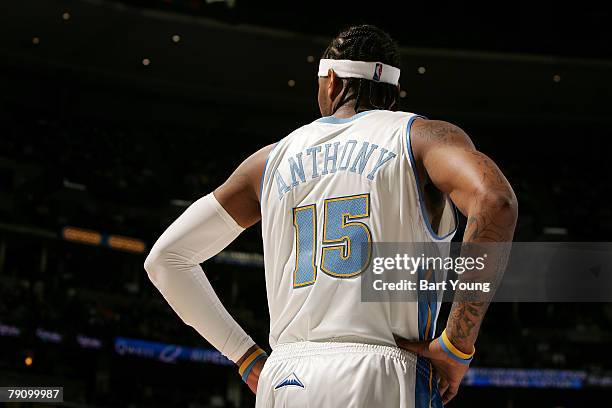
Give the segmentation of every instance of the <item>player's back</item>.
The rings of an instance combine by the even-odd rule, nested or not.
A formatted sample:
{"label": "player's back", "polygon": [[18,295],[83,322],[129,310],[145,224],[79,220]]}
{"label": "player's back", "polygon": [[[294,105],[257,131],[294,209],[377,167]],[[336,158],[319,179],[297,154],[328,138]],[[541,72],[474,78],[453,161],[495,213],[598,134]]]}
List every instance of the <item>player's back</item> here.
{"label": "player's back", "polygon": [[[418,192],[417,177],[412,164],[409,129],[415,114],[380,110],[363,112],[347,119],[322,118],[295,131],[278,143],[269,156],[262,180],[261,208],[267,290],[271,321],[270,344],[327,340],[360,342],[378,344],[394,344],[393,333],[411,339],[419,339],[419,306],[417,302],[361,302],[361,278],[370,260],[370,242],[417,242],[450,241],[456,227],[455,213],[448,199],[436,233],[431,229]],[[433,332],[437,313],[435,307],[428,326]]]}

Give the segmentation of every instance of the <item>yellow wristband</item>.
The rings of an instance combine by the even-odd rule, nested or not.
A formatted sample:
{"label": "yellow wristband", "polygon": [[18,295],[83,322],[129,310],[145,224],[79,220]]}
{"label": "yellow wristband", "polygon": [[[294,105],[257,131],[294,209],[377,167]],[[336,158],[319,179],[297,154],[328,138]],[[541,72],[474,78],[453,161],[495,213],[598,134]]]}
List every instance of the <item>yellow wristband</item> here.
{"label": "yellow wristband", "polygon": [[252,362],[260,356],[260,355],[265,354],[265,351],[260,348],[259,348],[254,351],[243,361],[238,370],[240,375],[242,376],[247,368],[251,365]]}
{"label": "yellow wristband", "polygon": [[457,349],[451,342],[448,337],[446,333],[446,328],[442,333],[441,337],[444,344],[449,351],[456,356],[460,358],[465,360],[469,359],[473,357],[475,353],[475,347],[472,353],[468,354],[465,353]]}

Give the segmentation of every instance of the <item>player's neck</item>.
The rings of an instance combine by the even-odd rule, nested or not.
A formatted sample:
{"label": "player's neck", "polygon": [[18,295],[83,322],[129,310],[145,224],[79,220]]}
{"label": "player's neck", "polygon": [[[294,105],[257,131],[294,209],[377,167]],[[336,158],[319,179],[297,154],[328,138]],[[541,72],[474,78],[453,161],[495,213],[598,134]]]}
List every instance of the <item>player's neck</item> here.
{"label": "player's neck", "polygon": [[337,111],[331,116],[338,118],[349,118],[355,115],[356,113],[353,104],[346,104],[348,105],[344,105],[337,109]]}

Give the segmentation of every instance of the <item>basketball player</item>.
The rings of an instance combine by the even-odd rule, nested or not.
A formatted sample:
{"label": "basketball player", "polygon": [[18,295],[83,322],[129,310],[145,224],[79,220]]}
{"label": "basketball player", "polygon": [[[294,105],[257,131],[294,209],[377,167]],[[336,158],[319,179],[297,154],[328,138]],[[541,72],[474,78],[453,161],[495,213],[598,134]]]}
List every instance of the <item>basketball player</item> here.
{"label": "basketball player", "polygon": [[[484,154],[477,151],[467,135],[452,124],[398,111],[400,54],[390,36],[374,26],[360,24],[340,33],[325,50],[319,66],[318,104],[323,117],[292,132],[282,140],[251,155],[217,190],[193,203],[159,238],[144,264],[150,278],[179,316],[239,367],[239,374],[257,396],[256,407],[439,407],[454,397],[474,353],[476,339],[488,302],[455,302],[442,335],[433,340],[438,307],[428,304],[426,312],[418,302],[360,302],[360,282],[369,261],[360,255],[359,247],[376,242],[450,242],[456,229],[455,205],[468,219],[463,242],[511,242],[517,216],[517,203],[513,190],[497,166]],[[267,293],[270,315],[270,358],[258,347],[222,306],[199,264],[217,254],[247,228],[262,220]]]}

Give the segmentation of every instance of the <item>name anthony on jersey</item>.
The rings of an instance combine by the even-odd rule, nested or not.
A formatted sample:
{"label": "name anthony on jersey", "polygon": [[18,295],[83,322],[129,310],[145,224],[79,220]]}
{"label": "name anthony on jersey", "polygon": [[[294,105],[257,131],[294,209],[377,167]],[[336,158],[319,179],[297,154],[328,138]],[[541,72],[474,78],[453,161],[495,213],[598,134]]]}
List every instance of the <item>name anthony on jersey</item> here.
{"label": "name anthony on jersey", "polygon": [[[398,155],[387,149],[366,141],[359,141],[352,139],[345,142],[337,142],[314,146],[296,154],[288,157],[282,165],[289,169],[288,174],[284,178],[279,170],[280,166],[275,170],[274,177],[280,200],[288,192],[299,185],[315,179],[319,177],[338,172],[351,172],[363,176],[367,166],[368,170],[365,177],[370,180],[374,180],[375,174],[386,164]],[[374,156],[376,160],[369,160]]]}

